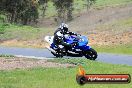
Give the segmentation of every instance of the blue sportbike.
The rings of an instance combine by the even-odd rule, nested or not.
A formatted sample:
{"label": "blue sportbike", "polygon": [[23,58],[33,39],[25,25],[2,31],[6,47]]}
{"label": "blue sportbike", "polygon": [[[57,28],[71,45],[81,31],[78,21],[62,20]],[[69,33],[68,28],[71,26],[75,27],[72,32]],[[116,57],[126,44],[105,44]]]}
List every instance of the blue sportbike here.
{"label": "blue sportbike", "polygon": [[[66,36],[64,41],[72,45],[73,46],[72,48],[70,47],[71,48],[63,46],[60,45],[60,46],[63,50],[63,52],[59,52],[58,49],[53,42],[53,38],[55,37],[51,36],[47,36],[46,35],[45,40],[50,43],[50,47],[48,48],[54,56],[59,57],[68,56],[77,57],[81,57],[85,56],[86,58],[91,60],[95,60],[97,57],[98,56],[96,51],[92,48],[90,48],[92,47],[88,45],[88,38],[86,36],[76,35],[78,36],[73,35],[70,35]],[[63,48],[64,47],[66,48]]]}

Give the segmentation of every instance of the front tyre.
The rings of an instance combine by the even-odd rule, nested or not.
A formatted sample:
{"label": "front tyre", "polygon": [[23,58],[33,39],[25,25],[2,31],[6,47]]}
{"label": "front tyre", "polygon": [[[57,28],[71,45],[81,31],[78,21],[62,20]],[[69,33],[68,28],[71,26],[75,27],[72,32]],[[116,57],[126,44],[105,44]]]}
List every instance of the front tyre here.
{"label": "front tyre", "polygon": [[92,48],[90,48],[90,49],[84,52],[84,55],[87,59],[94,60],[98,57],[96,56],[98,56],[96,51]]}

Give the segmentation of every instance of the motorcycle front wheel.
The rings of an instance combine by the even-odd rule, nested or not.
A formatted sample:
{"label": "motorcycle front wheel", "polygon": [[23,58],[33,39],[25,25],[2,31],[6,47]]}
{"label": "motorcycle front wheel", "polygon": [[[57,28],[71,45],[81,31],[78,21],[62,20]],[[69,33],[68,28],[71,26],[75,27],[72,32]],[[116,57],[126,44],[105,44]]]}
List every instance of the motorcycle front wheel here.
{"label": "motorcycle front wheel", "polygon": [[98,57],[96,56],[98,56],[96,51],[92,48],[90,48],[90,49],[84,52],[84,55],[87,59],[94,60]]}

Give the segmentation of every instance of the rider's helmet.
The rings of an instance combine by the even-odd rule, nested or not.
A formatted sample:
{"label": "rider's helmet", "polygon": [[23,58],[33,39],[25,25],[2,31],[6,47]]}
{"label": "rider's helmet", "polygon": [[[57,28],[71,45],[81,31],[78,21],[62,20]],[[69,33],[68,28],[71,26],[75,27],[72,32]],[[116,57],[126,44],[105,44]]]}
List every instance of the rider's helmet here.
{"label": "rider's helmet", "polygon": [[68,31],[68,25],[64,23],[61,23],[60,27],[63,34],[67,33]]}

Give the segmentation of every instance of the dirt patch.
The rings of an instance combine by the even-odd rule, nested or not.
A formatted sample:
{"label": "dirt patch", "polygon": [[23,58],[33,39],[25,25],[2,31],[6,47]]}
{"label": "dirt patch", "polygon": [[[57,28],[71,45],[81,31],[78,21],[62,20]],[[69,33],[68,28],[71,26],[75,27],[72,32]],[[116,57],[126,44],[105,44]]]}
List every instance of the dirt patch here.
{"label": "dirt patch", "polygon": [[126,31],[123,33],[116,34],[112,33],[109,31],[105,31],[103,32],[99,32],[95,33],[91,34],[93,33],[89,34],[88,38],[89,36],[89,42],[90,40],[89,44],[92,45],[120,45],[131,44],[132,42],[132,32],[130,31]]}
{"label": "dirt patch", "polygon": [[77,32],[82,32],[82,30],[85,31],[92,31],[97,27],[95,26],[100,25],[106,23],[110,23],[114,21],[116,21],[122,19],[128,18],[132,16],[132,4],[127,4],[129,5],[124,5],[116,7],[107,7],[103,9],[100,10],[90,9],[89,12],[86,12],[82,14],[79,15],[81,16],[75,19],[71,22],[69,24],[70,29]]}
{"label": "dirt patch", "polygon": [[4,57],[0,57],[0,70],[5,70],[20,69],[24,69],[36,67],[49,67],[47,68],[56,67],[62,67],[66,68],[70,67],[74,67],[76,65],[70,64],[63,64],[51,62],[46,61],[48,60],[43,60],[29,59],[25,58],[11,57],[6,58]]}

